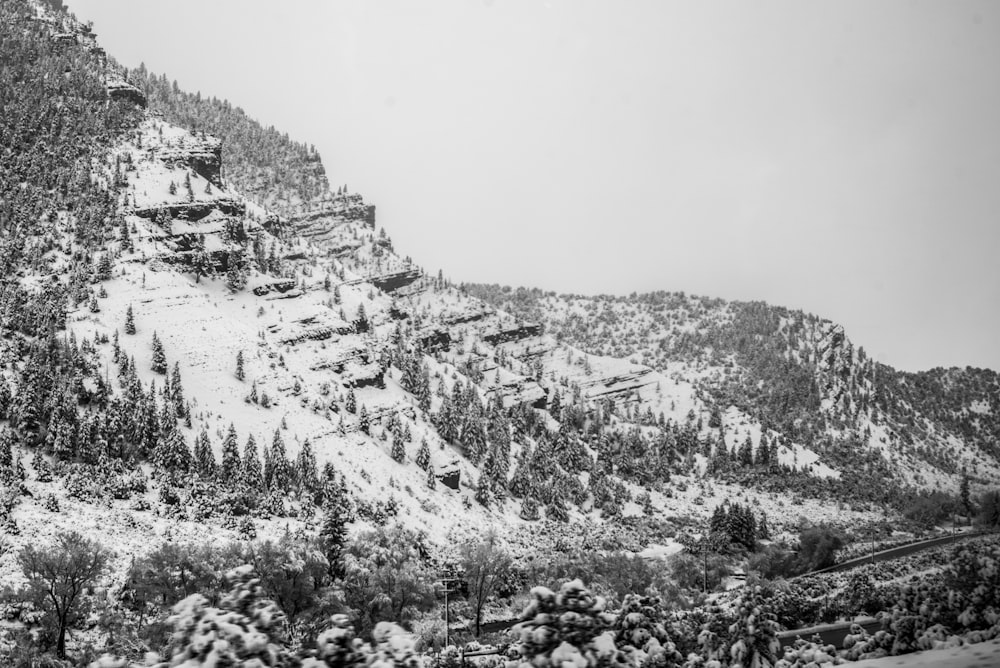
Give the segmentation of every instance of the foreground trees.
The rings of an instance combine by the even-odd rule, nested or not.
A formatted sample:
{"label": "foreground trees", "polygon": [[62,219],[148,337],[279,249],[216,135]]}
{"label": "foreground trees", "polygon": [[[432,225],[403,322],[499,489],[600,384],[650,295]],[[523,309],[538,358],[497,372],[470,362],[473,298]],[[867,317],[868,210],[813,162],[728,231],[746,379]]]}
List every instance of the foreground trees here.
{"label": "foreground trees", "polygon": [[491,531],[483,541],[466,545],[462,552],[462,559],[468,591],[468,598],[474,612],[475,636],[480,636],[483,609],[487,601],[497,593],[500,588],[507,584],[511,577],[513,569],[513,564],[510,554],[500,546],[495,532]]}
{"label": "foreground trees", "polygon": [[24,547],[18,556],[18,562],[27,581],[28,593],[44,611],[50,615],[56,637],[56,655],[63,659],[66,655],[66,633],[78,620],[81,610],[85,591],[94,585],[106,567],[109,554],[99,543],[85,538],[77,533],[59,533],[51,545],[41,547],[30,545]]}

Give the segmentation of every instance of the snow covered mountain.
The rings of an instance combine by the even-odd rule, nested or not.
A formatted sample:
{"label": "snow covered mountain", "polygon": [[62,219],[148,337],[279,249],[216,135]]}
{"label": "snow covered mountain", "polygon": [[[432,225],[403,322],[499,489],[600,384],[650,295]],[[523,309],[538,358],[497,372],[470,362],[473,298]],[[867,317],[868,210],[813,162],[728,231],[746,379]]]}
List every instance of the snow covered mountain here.
{"label": "snow covered mountain", "polygon": [[516,546],[561,539],[567,522],[640,550],[681,528],[702,523],[723,498],[742,499],[767,517],[777,531],[797,525],[799,516],[850,522],[901,510],[920,492],[956,492],[964,471],[981,487],[1000,481],[1000,381],[994,372],[973,369],[904,374],[874,363],[833,323],[782,308],[667,293],[622,297],[586,297],[454,283],[429,273],[395,249],[372,204],[343,187],[331,190],[317,152],[262,127],[226,102],[190,95],[145,70],[127,72],[104,54],[85,25],[58,11],[19,0],[4,6],[3,31],[13,53],[42,52],[43,58],[12,59],[3,83],[3,259],[0,418],[10,457],[2,461],[7,501],[0,513],[16,544],[37,540],[65,527],[114,537],[122,559],[149,546],[150,534],[217,540],[316,527],[321,476],[341,476],[363,526],[398,517],[444,551],[494,525]]}

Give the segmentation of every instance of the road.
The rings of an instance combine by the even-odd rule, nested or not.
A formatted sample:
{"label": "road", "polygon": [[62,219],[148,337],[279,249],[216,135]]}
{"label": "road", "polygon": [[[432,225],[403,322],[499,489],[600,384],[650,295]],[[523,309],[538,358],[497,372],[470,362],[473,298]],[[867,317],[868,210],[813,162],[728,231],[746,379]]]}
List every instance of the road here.
{"label": "road", "polygon": [[[955,542],[980,535],[980,533],[961,533],[940,537],[901,546],[875,553],[874,561],[879,562],[899,558],[926,549]],[[792,580],[816,574],[838,572],[849,570],[873,561],[871,554],[856,558],[830,567],[795,576]]]}
{"label": "road", "polygon": [[[781,632],[777,635],[783,648],[792,645],[798,636],[810,641],[814,635],[819,634],[823,644],[833,644],[838,650],[842,648],[844,639],[849,632],[852,622],[824,625]],[[881,623],[873,618],[867,618],[858,622],[869,634],[873,634],[881,629]]]}

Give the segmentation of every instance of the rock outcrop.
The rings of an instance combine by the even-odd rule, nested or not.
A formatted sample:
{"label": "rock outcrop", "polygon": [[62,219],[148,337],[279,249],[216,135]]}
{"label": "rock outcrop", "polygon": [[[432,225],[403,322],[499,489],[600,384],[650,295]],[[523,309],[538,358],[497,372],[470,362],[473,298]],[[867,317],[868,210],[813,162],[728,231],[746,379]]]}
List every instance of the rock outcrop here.
{"label": "rock outcrop", "polygon": [[109,99],[114,100],[124,100],[143,108],[147,107],[147,99],[145,93],[135,85],[123,80],[112,80],[107,83],[106,88]]}
{"label": "rock outcrop", "polygon": [[145,207],[136,208],[134,212],[137,216],[150,220],[156,220],[161,216],[165,216],[168,220],[173,219],[188,221],[200,221],[214,211],[218,211],[226,215],[240,217],[245,216],[245,203],[228,197],[207,200],[196,200],[192,202],[163,203]]}

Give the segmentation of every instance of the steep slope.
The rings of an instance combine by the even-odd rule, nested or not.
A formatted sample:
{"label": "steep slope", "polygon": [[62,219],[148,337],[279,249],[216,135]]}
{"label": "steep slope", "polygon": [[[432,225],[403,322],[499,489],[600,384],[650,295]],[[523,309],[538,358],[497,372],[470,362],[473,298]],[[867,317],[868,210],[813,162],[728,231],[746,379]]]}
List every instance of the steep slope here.
{"label": "steep slope", "polygon": [[[493,525],[524,551],[548,540],[640,548],[703,525],[717,505],[737,499],[767,516],[775,532],[797,529],[801,518],[867,523],[901,503],[904,486],[950,485],[961,465],[974,463],[980,481],[995,479],[996,377],[985,371],[906,377],[873,364],[832,323],[772,307],[662,294],[627,300],[569,297],[473,286],[462,289],[426,274],[375,228],[374,206],[344,188],[331,192],[316,152],[260,125],[227,103],[188,94],[145,71],[127,72],[103,54],[87,27],[61,12],[21,0],[4,5],[4,41],[17,47],[16,67],[3,69],[4,121],[3,225],[6,243],[0,405],[0,444],[9,443],[11,458],[0,457],[1,519],[22,545],[72,525],[95,536],[106,531],[102,508],[110,508],[121,558],[151,547],[148,533],[226,540],[293,529],[316,531],[319,505],[334,492],[351,496],[361,527],[396,518],[427,533],[435,551],[447,552]],[[956,408],[933,406],[939,390]]]}
{"label": "steep slope", "polygon": [[731,302],[676,293],[653,293],[626,297],[562,295],[535,290],[472,285],[466,291],[500,308],[543,324],[554,337],[590,352],[630,357],[670,375],[693,379],[712,414],[712,426],[719,426],[719,416],[732,406],[753,417],[762,428],[815,450],[833,468],[854,473],[876,466],[900,482],[924,488],[957,488],[963,469],[983,483],[996,481],[999,474],[997,444],[1000,437],[1000,376],[993,371],[968,368],[905,373],[875,362],[849,340],[841,326],[809,314],[760,303]]}

